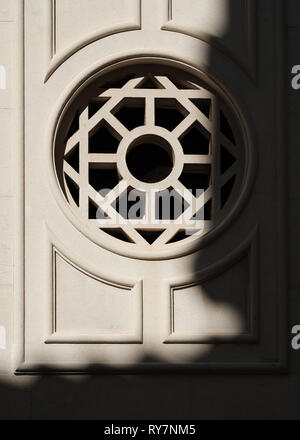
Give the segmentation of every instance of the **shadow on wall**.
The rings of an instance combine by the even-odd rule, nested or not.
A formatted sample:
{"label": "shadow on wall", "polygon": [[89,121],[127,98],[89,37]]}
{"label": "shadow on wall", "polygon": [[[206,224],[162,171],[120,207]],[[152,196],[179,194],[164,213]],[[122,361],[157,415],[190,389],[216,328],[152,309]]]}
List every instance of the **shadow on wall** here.
{"label": "shadow on wall", "polygon": [[[275,376],[253,375],[245,377],[241,374],[228,375],[221,372],[212,376],[205,372],[200,374],[182,371],[180,375],[169,371],[153,374],[151,370],[141,374],[131,374],[130,370],[116,375],[112,368],[103,374],[93,375],[100,367],[91,362],[87,369],[89,375],[49,375],[50,371],[44,370],[44,375],[38,377],[22,376],[0,378],[0,419],[12,418],[75,419],[171,419],[290,418],[299,417],[299,411],[293,404],[297,395],[295,386],[291,391],[286,387],[288,378]],[[199,313],[205,318],[202,306],[213,316],[214,323],[209,322],[207,325],[211,332],[222,330],[222,326],[230,331],[233,320],[240,331],[247,330],[247,302],[244,292],[238,291],[241,285],[247,288],[248,282],[244,259],[236,260],[225,274],[211,280],[207,279],[201,286],[195,286],[191,295],[199,295],[200,303]],[[241,336],[231,336],[229,343],[217,343],[215,336],[209,340],[211,350],[203,355],[196,355],[197,345],[195,344],[194,362],[224,362],[228,357],[233,355],[235,342]],[[208,263],[216,264],[216,250],[219,259],[230,247],[230,241],[226,236],[226,230],[214,249],[204,249],[208,253],[201,252],[195,261],[193,270],[200,272]],[[229,4],[227,30],[223,32],[226,40],[226,33],[230,34],[232,20],[236,19],[232,0]],[[219,60],[215,59],[212,52],[208,63],[210,71],[220,71]],[[198,331],[198,324],[194,312],[190,323],[191,331]],[[141,362],[159,362],[160,358],[144,358]],[[237,270],[236,279],[231,274],[231,270]],[[281,402],[292,402],[283,408]],[[212,46],[218,45],[218,41],[212,40]],[[238,68],[235,75],[241,75]],[[267,402],[272,402],[272,407],[268,406]],[[231,78],[234,83],[238,78]],[[231,227],[234,234],[234,223]]]}
{"label": "shadow on wall", "polygon": [[[62,419],[134,420],[163,419],[177,420],[226,419],[299,419],[299,407],[293,403],[298,400],[299,377],[294,379],[293,386],[288,385],[289,376],[275,376],[255,375],[247,376],[243,375],[225,376],[221,374],[215,375],[174,375],[169,373],[165,375],[116,375],[58,376],[18,377],[13,379],[13,386],[3,380],[0,385],[0,419]],[[286,402],[283,407],[282,402]]]}

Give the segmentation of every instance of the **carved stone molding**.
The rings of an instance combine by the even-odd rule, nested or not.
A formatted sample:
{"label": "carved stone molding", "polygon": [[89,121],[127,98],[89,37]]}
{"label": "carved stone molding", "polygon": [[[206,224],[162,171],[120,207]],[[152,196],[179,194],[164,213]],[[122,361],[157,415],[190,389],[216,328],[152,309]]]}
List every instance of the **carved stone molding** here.
{"label": "carved stone molding", "polygon": [[[102,5],[99,1],[97,5],[94,0],[87,0],[93,2],[94,6],[88,7],[86,0],[49,0],[49,5],[48,18],[49,24],[48,39],[50,62],[46,76],[45,83],[58,67],[69,58],[81,49],[96,41],[111,35],[141,29],[141,16],[142,0],[130,0],[130,9],[127,4],[126,8],[122,8],[123,3],[119,0],[105,0],[110,7],[103,7],[106,13],[110,12],[110,16],[104,17],[100,14]],[[72,15],[67,13],[64,7],[71,11],[82,8],[82,14],[80,22],[76,25],[72,19]],[[59,38],[60,31],[69,36],[65,42]],[[86,30],[81,30],[84,22]],[[126,13],[122,19],[121,11]],[[97,21],[97,14],[99,8],[99,18]],[[74,27],[76,27],[76,31],[74,33]],[[87,17],[90,13],[90,19]],[[130,15],[131,10],[134,12]]]}
{"label": "carved stone molding", "polygon": [[143,324],[142,297],[142,282],[138,281],[132,285],[126,285],[104,279],[85,270],[72,262],[53,246],[53,261],[52,270],[53,274],[52,299],[52,326],[49,336],[44,342],[49,344],[62,343],[66,344],[87,343],[143,343],[143,338],[142,332]]}
{"label": "carved stone molding", "polygon": [[[165,281],[166,311],[166,338],[164,343],[232,343],[232,344],[257,342],[258,332],[257,311],[258,281],[258,269],[259,265],[257,248],[258,234],[256,227],[238,248],[232,250],[226,257],[190,276]],[[189,314],[189,323],[190,329],[180,328],[181,313]],[[224,303],[232,305],[225,307]],[[228,290],[229,279],[231,286]]]}
{"label": "carved stone molding", "polygon": [[[39,23],[45,12],[42,1],[18,2],[20,25],[18,40],[19,49],[16,102],[19,117],[16,123],[15,172],[17,247],[15,253],[15,347],[13,367],[17,374],[65,373],[134,372],[218,372],[228,370],[247,372],[271,372],[286,371],[287,363],[286,324],[286,182],[285,169],[286,135],[283,120],[286,112],[284,99],[283,0],[274,0],[274,9],[266,27],[262,26],[264,17],[257,17],[266,43],[275,41],[270,57],[274,58],[274,73],[252,87],[246,75],[240,75],[241,70],[230,59],[239,59],[239,53],[223,48],[221,39],[214,43],[220,48],[217,67],[212,68],[204,62],[208,46],[192,28],[186,33],[185,27],[169,32],[159,30],[149,39],[150,31],[130,32],[117,36],[113,48],[109,37],[93,42],[71,51],[54,55],[48,78],[59,65],[63,65],[48,83],[44,83],[45,70],[53,54],[54,40],[50,29],[43,29],[43,39],[36,39],[40,32]],[[162,65],[178,65],[215,86],[237,112],[245,137],[249,141],[248,158],[250,162],[247,188],[224,223],[209,242],[204,240],[201,246],[189,247],[179,254],[172,252],[158,256],[151,253],[125,255],[117,246],[113,250],[110,241],[99,247],[94,240],[88,240],[74,215],[67,213],[68,207],[57,184],[53,159],[53,144],[57,125],[64,109],[73,94],[79,93],[81,87],[104,69],[109,73],[117,63],[144,63],[147,58]],[[89,283],[92,301],[98,310],[102,298],[112,299],[113,295],[135,296],[134,308],[138,319],[141,315],[141,278],[143,282],[144,311],[148,314],[143,323],[143,344],[141,334],[141,319],[131,328],[125,313],[116,334],[102,324],[92,332],[89,324],[70,323],[63,297],[74,287],[67,285],[66,272],[78,283]],[[230,318],[224,321],[222,315],[219,328],[196,326],[194,318],[198,311],[191,310],[192,321],[182,322],[178,310],[187,306],[182,294],[197,300],[194,289],[199,289],[201,302],[205,288],[215,293],[219,286],[210,284],[227,276],[231,270],[236,276],[233,295],[242,290],[242,301],[236,306],[245,309],[245,324],[242,328],[231,326]],[[230,243],[238,243],[254,225],[258,224],[261,242],[256,246],[255,231],[235,251],[230,251]],[[250,75],[255,71],[248,58],[238,62]],[[260,263],[267,270],[258,277],[255,255],[257,247]],[[255,155],[257,151],[259,163],[257,178],[254,183]],[[57,241],[52,241],[47,233],[47,227],[57,235]],[[205,267],[207,254],[212,262],[215,254],[215,264]],[[227,246],[228,255],[222,257],[222,245]],[[256,321],[257,314],[264,325],[258,329]],[[44,58],[47,31],[49,51]],[[265,46],[262,46],[260,61],[265,66],[263,58]],[[239,78],[231,87],[230,82],[232,75]],[[228,51],[227,61],[220,53]],[[256,139],[253,135],[253,121],[256,128]],[[54,10],[49,8],[48,19]],[[129,336],[129,345],[123,342]],[[161,310],[166,320],[161,319]]]}
{"label": "carved stone molding", "polygon": [[[220,51],[239,65],[248,75],[254,81],[256,81],[256,44],[257,22],[256,14],[257,6],[256,0],[188,0],[184,2],[180,0],[168,0],[169,8],[169,21],[162,26],[163,30],[181,33],[198,39],[206,42]],[[235,37],[238,33],[239,38]]]}

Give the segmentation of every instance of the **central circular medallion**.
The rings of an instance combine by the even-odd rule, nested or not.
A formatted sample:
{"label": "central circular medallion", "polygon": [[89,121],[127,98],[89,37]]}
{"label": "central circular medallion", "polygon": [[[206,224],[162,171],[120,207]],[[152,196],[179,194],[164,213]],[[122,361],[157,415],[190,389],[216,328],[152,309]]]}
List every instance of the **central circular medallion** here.
{"label": "central circular medallion", "polygon": [[189,244],[197,240],[223,224],[238,201],[245,182],[247,153],[245,139],[239,123],[238,113],[227,95],[210,80],[206,83],[197,71],[190,72],[164,64],[151,63],[125,63],[116,68],[110,67],[97,74],[82,85],[66,106],[60,118],[55,137],[54,162],[57,180],[70,209],[66,210],[81,231],[100,245],[125,255],[158,256],[168,254],[173,256],[192,248]]}
{"label": "central circular medallion", "polygon": [[155,183],[164,180],[172,172],[174,159],[173,150],[170,144],[162,137],[155,135],[144,135],[134,141],[129,147],[126,156],[126,163],[129,170],[134,177],[144,183]]}

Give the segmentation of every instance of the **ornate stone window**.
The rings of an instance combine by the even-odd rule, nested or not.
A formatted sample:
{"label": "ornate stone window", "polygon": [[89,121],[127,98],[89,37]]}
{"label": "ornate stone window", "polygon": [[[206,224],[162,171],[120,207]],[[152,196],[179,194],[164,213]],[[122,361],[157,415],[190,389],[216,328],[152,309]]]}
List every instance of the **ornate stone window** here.
{"label": "ornate stone window", "polygon": [[142,249],[157,250],[189,240],[198,240],[216,227],[228,214],[236,202],[243,183],[245,172],[245,150],[236,115],[219,91],[198,78],[184,71],[163,66],[136,64],[99,76],[77,92],[67,105],[61,116],[55,139],[54,161],[58,181],[67,203],[75,215],[79,217],[85,228],[99,235],[99,243],[103,234],[109,234],[112,238]]}

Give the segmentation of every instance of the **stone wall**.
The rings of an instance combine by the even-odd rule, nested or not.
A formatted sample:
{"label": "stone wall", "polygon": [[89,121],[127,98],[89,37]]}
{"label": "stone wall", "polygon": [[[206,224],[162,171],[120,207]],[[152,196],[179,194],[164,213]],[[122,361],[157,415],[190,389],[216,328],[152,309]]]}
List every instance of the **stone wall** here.
{"label": "stone wall", "polygon": [[[0,419],[5,418],[162,418],[291,418],[299,417],[298,397],[300,389],[300,351],[291,351],[290,362],[290,373],[286,375],[216,376],[195,375],[189,376],[133,376],[39,377],[17,376],[13,374],[12,363],[14,336],[14,272],[17,250],[16,244],[20,238],[17,234],[18,190],[16,175],[17,171],[16,151],[22,146],[18,144],[18,134],[15,127],[20,124],[18,108],[20,100],[17,90],[18,73],[21,53],[18,44],[21,24],[18,13],[21,0],[0,0],[0,97],[0,323]],[[289,186],[287,195],[289,202],[288,224],[289,234],[289,329],[296,324],[300,324],[300,182],[300,145],[299,141],[300,93],[291,89],[290,84],[292,66],[300,63],[300,0],[289,0],[287,19],[287,56],[286,77],[288,100],[288,135],[286,146],[288,153],[288,178]],[[287,333],[287,345],[290,337]]]}

